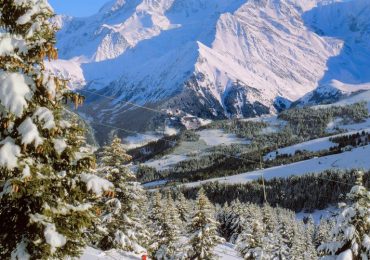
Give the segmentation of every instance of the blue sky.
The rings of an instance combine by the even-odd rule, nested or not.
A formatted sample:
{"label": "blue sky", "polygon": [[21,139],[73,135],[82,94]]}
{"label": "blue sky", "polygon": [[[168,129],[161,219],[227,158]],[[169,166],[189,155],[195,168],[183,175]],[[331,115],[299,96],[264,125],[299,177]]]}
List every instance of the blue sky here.
{"label": "blue sky", "polygon": [[109,1],[110,0],[49,0],[49,2],[52,6],[57,14],[65,14],[73,16],[81,17],[90,15],[96,13],[105,3]]}

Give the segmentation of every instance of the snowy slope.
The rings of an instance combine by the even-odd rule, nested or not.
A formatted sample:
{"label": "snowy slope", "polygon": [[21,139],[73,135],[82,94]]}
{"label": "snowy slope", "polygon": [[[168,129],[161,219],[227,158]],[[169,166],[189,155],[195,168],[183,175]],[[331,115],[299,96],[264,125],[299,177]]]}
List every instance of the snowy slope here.
{"label": "snowy slope", "polygon": [[223,243],[225,244],[218,245],[214,250],[215,255],[219,257],[217,258],[220,260],[239,260],[243,259],[240,255],[238,251],[236,251],[235,246],[234,244],[228,243]]}
{"label": "snowy slope", "polygon": [[370,145],[362,147],[356,148],[350,151],[339,154],[322,157],[285,165],[241,174],[227,177],[210,179],[205,181],[195,182],[184,185],[189,186],[196,186],[204,183],[217,181],[221,183],[243,183],[258,179],[262,176],[266,179],[271,179],[277,177],[287,177],[293,175],[303,175],[309,173],[318,173],[330,169],[348,169],[361,168],[366,170],[370,169],[370,161],[368,157],[370,153]]}
{"label": "snowy slope", "polygon": [[308,27],[312,28],[317,34],[327,37],[332,37],[342,41],[342,46],[340,54],[330,58],[327,62],[327,70],[324,76],[320,81],[319,88],[303,97],[300,101],[301,104],[323,102],[330,102],[343,96],[346,96],[355,91],[370,89],[370,68],[369,64],[370,46],[370,22],[369,18],[370,8],[370,3],[366,0],[352,0],[350,1],[338,1],[332,4],[319,6],[305,13],[303,17]]}
{"label": "snowy slope", "polygon": [[105,252],[89,247],[87,247],[80,258],[80,260],[114,260],[118,259],[125,260],[140,260],[141,256],[126,252],[118,250],[114,250],[106,251]]}
{"label": "snowy slope", "polygon": [[[332,142],[328,139],[341,136],[355,134],[359,132],[360,131],[351,131],[343,134],[333,135],[334,136],[320,138],[297,144],[279,149],[275,151],[271,152],[264,156],[264,160],[271,160],[276,158],[276,151],[277,151],[279,155],[294,155],[296,151],[304,151],[315,152],[323,150],[328,150],[332,147],[335,147],[339,145],[337,144]],[[370,128],[366,128],[361,127],[359,130],[363,131],[368,132],[370,131]],[[370,126],[368,122],[363,122],[365,123],[361,123],[361,126],[365,126],[369,127]]]}
{"label": "snowy slope", "polygon": [[[83,112],[103,122],[142,131],[150,128],[154,129],[165,120],[156,113],[135,109],[119,100],[129,101],[159,109],[181,110],[189,114],[204,118],[248,117],[275,112],[276,100],[283,104],[289,104],[288,100],[295,100],[307,94],[303,103],[311,102],[315,96],[312,91],[320,85],[332,95],[339,85],[348,92],[368,87],[370,62],[365,58],[369,48],[368,33],[369,2],[365,0],[352,0],[354,8],[350,9],[346,3],[322,0],[214,0],[140,0],[108,2],[97,14],[86,18],[57,17],[55,22],[63,28],[57,36],[61,60],[49,65],[55,70],[60,69],[62,74],[69,75],[78,87],[85,82],[87,90],[98,90],[100,94],[114,96],[118,101],[113,101],[87,93],[88,102]],[[108,129],[97,129],[104,133]],[[337,20],[337,12],[341,14]]]}
{"label": "snowy slope", "polygon": [[234,134],[227,133],[220,129],[208,129],[195,132],[199,135],[199,140],[195,142],[181,142],[179,146],[170,154],[164,156],[158,159],[150,160],[144,163],[144,165],[154,168],[159,171],[167,170],[170,169],[179,162],[191,159],[195,156],[199,156],[203,154],[207,153],[207,149],[220,145],[245,144],[251,143],[250,141],[240,138],[239,138]]}
{"label": "snowy slope", "polygon": [[331,147],[337,146],[338,145],[334,143],[330,141],[329,142],[329,137],[323,137],[325,138],[316,139],[311,141],[305,142],[290,146],[279,149],[275,151],[271,152],[264,156],[264,160],[272,160],[276,158],[276,152],[278,152],[278,155],[294,155],[296,151],[306,151],[315,152],[323,150],[327,150]]}

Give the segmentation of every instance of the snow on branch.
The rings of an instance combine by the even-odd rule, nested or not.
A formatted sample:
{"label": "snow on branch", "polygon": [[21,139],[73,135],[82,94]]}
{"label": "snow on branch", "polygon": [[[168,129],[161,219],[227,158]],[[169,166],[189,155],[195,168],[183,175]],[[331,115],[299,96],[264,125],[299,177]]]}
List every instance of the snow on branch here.
{"label": "snow on branch", "polygon": [[62,247],[66,244],[67,240],[65,236],[59,233],[56,228],[55,224],[51,223],[49,223],[49,219],[45,216],[37,213],[38,214],[31,214],[30,217],[31,223],[39,223],[45,226],[44,235],[44,236],[46,243],[50,245],[51,249],[52,254],[53,253],[57,250],[55,249]]}
{"label": "snow on branch", "polygon": [[10,56],[14,55],[16,50],[21,53],[25,54],[27,51],[27,47],[26,43],[22,37],[21,36],[13,35],[6,33],[0,33],[0,56],[4,56],[8,55]]}
{"label": "snow on branch", "polygon": [[21,150],[19,146],[16,145],[14,139],[10,138],[12,137],[7,137],[6,139],[1,142],[0,143],[0,166],[3,167],[8,168],[6,169],[11,170],[18,166],[18,158],[21,154]]}
{"label": "snow on branch", "polygon": [[41,122],[43,123],[43,129],[47,129],[49,130],[55,128],[56,126],[54,119],[53,113],[47,108],[43,107],[39,107],[39,109],[38,107],[34,113],[33,118],[33,119],[37,119]]}
{"label": "snow on branch", "polygon": [[5,72],[0,70],[0,101],[3,106],[8,110],[15,115],[19,117],[23,114],[23,110],[28,107],[27,102],[32,96],[31,91],[27,83],[31,82],[25,75],[18,73],[13,73]]}
{"label": "snow on branch", "polygon": [[30,117],[27,117],[18,128],[18,130],[22,137],[22,144],[26,144],[27,145],[33,143],[34,143],[36,147],[37,147],[43,143],[43,139],[40,135],[36,125],[35,125]]}
{"label": "snow on branch", "polygon": [[87,185],[87,189],[88,191],[92,191],[94,193],[98,196],[100,196],[102,195],[104,191],[108,191],[112,189],[113,189],[114,185],[110,182],[109,181],[92,174],[81,174],[81,181],[82,181]]}

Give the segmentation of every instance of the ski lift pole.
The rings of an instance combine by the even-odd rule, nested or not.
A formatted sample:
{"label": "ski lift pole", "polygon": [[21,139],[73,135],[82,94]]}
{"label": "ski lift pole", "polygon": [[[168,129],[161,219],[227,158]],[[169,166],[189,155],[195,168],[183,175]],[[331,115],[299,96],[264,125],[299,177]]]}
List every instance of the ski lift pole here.
{"label": "ski lift pole", "polygon": [[265,185],[264,180],[264,175],[263,168],[262,155],[260,151],[260,166],[262,181],[263,190],[264,200],[266,204],[267,202],[267,197]]}

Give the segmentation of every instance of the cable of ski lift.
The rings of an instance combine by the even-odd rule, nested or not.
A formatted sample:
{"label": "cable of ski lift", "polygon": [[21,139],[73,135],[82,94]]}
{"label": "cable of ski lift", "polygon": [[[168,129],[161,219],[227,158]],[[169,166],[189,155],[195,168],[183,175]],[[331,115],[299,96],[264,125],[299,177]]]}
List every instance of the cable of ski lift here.
{"label": "cable of ski lift", "polygon": [[[127,133],[134,134],[136,135],[140,133],[123,128],[110,125],[101,123],[93,122],[89,122],[89,123],[102,126],[109,127],[114,129],[123,131]],[[154,109],[144,106],[133,103],[132,102],[120,101],[120,102],[128,104],[154,112],[167,115],[168,117],[168,114],[162,111]],[[260,155],[260,166],[262,183],[264,191],[264,199],[266,203],[267,201],[267,193],[266,188],[264,182],[264,175],[262,163],[262,155]],[[238,157],[222,153],[216,153],[222,155],[226,157],[232,158],[255,163],[259,163],[256,161],[245,158]],[[84,91],[91,94],[106,98],[112,100],[116,100],[116,98],[107,96],[94,92],[84,90],[80,90],[80,91]],[[350,186],[354,186],[351,184],[347,183],[323,178],[316,176],[319,179],[337,183],[344,184]],[[178,143],[176,141],[168,140],[164,138],[159,139],[161,140],[175,145]],[[199,152],[200,151],[200,147],[198,147]],[[261,151],[261,149],[258,150]]]}

